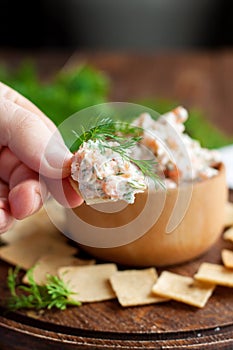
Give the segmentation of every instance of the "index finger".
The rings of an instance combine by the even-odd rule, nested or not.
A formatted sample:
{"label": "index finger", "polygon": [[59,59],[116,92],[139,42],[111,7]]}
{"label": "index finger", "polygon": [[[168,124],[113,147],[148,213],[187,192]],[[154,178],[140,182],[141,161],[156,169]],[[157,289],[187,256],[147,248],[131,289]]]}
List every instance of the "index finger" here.
{"label": "index finger", "polygon": [[38,115],[52,132],[56,132],[56,127],[52,121],[48,118],[45,115],[41,110],[30,101],[13,89],[6,85],[1,82],[0,83],[0,97],[2,97],[13,102],[18,105],[31,112]]}
{"label": "index finger", "polygon": [[22,107],[7,99],[0,97],[0,120],[1,124],[0,131],[0,146],[6,146],[24,163],[30,168],[37,172],[41,172],[44,176],[57,179],[68,176],[70,173],[70,166],[72,154],[61,140],[59,140],[57,134],[52,132],[45,124],[38,115]]}

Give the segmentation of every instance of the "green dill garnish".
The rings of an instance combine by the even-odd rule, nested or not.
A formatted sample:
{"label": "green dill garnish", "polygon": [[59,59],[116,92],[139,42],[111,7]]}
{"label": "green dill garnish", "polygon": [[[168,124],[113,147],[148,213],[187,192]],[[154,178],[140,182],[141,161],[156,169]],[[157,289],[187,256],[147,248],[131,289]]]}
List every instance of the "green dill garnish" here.
{"label": "green dill garnish", "polygon": [[96,119],[96,126],[92,127],[88,130],[82,130],[82,134],[79,136],[73,129],[73,133],[76,135],[77,139],[75,143],[75,148],[78,149],[83,143],[89,140],[100,140],[104,141],[107,140],[119,142],[125,141],[129,142],[130,141],[125,139],[125,135],[135,138],[141,139],[143,131],[140,127],[133,126],[128,123],[120,121],[114,121],[110,118],[105,118],[100,120]]}
{"label": "green dill garnish", "polygon": [[[142,128],[138,127],[122,121],[114,121],[110,118],[106,118],[101,120],[97,120],[96,126],[93,127],[86,131],[82,129],[83,133],[79,136],[75,131],[73,131],[77,138],[75,145],[76,150],[85,142],[91,140],[95,141],[97,140],[101,141],[98,146],[103,154],[106,149],[110,149],[114,152],[118,153],[123,160],[128,161],[136,165],[140,170],[144,176],[149,177],[153,180],[155,184],[163,186],[160,180],[158,175],[156,174],[155,167],[157,163],[154,159],[142,160],[131,157],[129,150],[133,148],[142,140],[143,130]],[[119,143],[112,145],[108,142],[114,142]]]}
{"label": "green dill garnish", "polygon": [[[48,275],[47,278],[46,284],[42,286],[37,285],[33,277],[33,268],[29,269],[27,273],[28,281],[28,285],[18,284],[19,266],[14,269],[10,268],[8,271],[7,284],[11,295],[8,301],[8,309],[12,311],[20,309],[34,309],[38,310],[43,309],[49,309],[56,308],[61,310],[65,310],[68,305],[80,306],[82,304],[77,301],[70,298],[70,296],[74,293],[68,289],[63,280],[56,276]],[[24,293],[17,293],[21,291]]]}

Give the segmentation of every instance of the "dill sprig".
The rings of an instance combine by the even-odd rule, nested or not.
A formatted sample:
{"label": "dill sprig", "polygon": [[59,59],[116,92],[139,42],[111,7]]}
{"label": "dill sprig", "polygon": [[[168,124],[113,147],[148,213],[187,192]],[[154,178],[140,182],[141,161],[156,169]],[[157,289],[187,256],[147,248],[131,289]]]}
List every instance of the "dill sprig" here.
{"label": "dill sprig", "polygon": [[[110,118],[105,118],[101,120],[97,120],[96,126],[93,127],[88,130],[82,130],[83,132],[80,136],[74,131],[73,131],[77,137],[75,144],[75,148],[78,149],[85,142],[92,140],[100,140],[101,142],[99,146],[103,152],[106,148],[111,150],[119,154],[121,158],[134,164],[139,168],[143,175],[151,178],[157,186],[158,185],[163,186],[161,181],[159,177],[156,173],[155,167],[157,163],[154,159],[150,159],[146,160],[136,159],[130,156],[129,150],[133,148],[142,140],[143,130],[142,128],[138,127],[122,121],[114,121]],[[116,142],[119,144],[110,145],[109,143],[111,141]]]}
{"label": "dill sprig", "polygon": [[141,171],[144,175],[149,177],[153,179],[153,180],[157,182],[159,180],[158,176],[155,172],[155,167],[157,163],[154,159],[143,160],[139,160],[132,157],[130,155],[126,150],[135,147],[137,143],[142,138],[131,138],[130,140],[126,141],[125,141],[119,145],[113,146],[111,144],[111,146],[107,143],[103,143],[103,148],[108,148],[117,153],[121,156],[121,158],[127,161],[129,161],[136,165]]}
{"label": "dill sprig", "polygon": [[[28,281],[28,285],[18,284],[19,266],[14,269],[10,268],[8,272],[7,283],[11,295],[8,301],[8,310],[14,311],[20,309],[34,309],[38,310],[43,309],[49,309],[56,308],[61,310],[65,310],[68,305],[80,306],[82,304],[77,301],[70,298],[70,296],[74,293],[68,289],[63,280],[56,276],[48,275],[47,278],[46,284],[42,286],[37,285],[33,277],[33,268],[29,269],[27,273]],[[18,293],[19,290],[25,293]]]}
{"label": "dill sprig", "polygon": [[133,138],[141,136],[143,131],[140,127],[133,126],[128,123],[120,121],[114,121],[110,118],[104,118],[96,121],[96,125],[88,130],[82,129],[82,134],[78,135],[73,129],[73,132],[77,138],[75,144],[75,148],[77,149],[85,142],[89,140],[113,140],[119,142],[119,143],[126,139],[122,137],[126,135]]}

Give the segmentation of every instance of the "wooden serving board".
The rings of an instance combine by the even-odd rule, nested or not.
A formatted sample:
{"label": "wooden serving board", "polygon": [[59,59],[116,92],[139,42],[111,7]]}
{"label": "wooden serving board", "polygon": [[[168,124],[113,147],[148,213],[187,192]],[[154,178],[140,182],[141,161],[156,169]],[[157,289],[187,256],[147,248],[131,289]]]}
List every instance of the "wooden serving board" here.
{"label": "wooden serving board", "polygon": [[[0,299],[2,307],[0,309],[0,350],[23,350],[32,348],[36,350],[61,349],[122,349],[190,349],[233,349],[233,290],[229,288],[217,287],[213,295],[203,309],[199,309],[180,303],[171,301],[164,303],[138,307],[122,308],[116,300],[82,305],[80,308],[72,307],[64,311],[47,311],[42,313],[26,312],[5,313],[4,304],[8,294],[6,286],[6,279],[9,265],[0,260]],[[197,270],[201,262],[221,263],[221,249],[226,248],[232,249],[232,243],[220,240],[205,254],[199,258],[188,263],[167,269],[181,274],[192,276]]]}

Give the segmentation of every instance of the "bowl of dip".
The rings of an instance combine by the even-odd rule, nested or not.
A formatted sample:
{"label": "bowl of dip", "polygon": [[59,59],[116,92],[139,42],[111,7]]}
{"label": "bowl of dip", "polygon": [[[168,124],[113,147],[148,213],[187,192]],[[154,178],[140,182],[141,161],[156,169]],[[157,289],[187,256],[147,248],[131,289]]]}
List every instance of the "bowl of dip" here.
{"label": "bowl of dip", "polygon": [[[185,262],[195,258],[207,251],[217,240],[222,233],[227,195],[227,191],[225,181],[225,170],[221,163],[218,168],[220,172],[216,176],[193,184],[191,198],[187,209],[181,221],[175,229],[168,233],[165,231],[168,224],[178,196],[178,189],[168,189],[163,209],[157,221],[139,238],[129,243],[114,247],[96,247],[80,244],[83,249],[92,255],[103,260],[112,261],[120,264],[134,266],[162,266],[176,264]],[[141,193],[136,196],[135,203],[127,206],[127,208],[115,213],[109,213],[98,211],[84,202],[80,207],[67,211],[67,229],[70,238],[79,241],[79,233],[80,229],[72,216],[75,215],[88,225],[92,225],[95,227],[96,239],[98,241],[99,230],[105,228],[106,234],[110,227],[119,227],[128,223],[142,210],[143,204],[146,200],[146,193]],[[161,198],[161,192],[154,192],[152,195],[155,206]],[[153,205],[144,218],[145,226],[150,215],[153,216]],[[180,191],[188,191],[191,189],[184,186]]]}
{"label": "bowl of dip", "polygon": [[[154,153],[162,168],[164,188],[157,188],[148,186],[147,190],[135,191],[135,199],[132,204],[132,195],[130,199],[130,204],[118,199],[123,199],[122,193],[118,194],[114,189],[114,199],[111,185],[111,191],[107,191],[110,182],[115,182],[114,176],[104,178],[104,187],[102,187],[101,175],[96,181],[99,187],[91,186],[96,183],[93,179],[93,170],[96,166],[96,153],[93,162],[88,159],[88,163],[91,173],[91,184],[87,182],[83,188],[88,188],[89,202],[73,209],[67,209],[66,230],[68,237],[75,241],[87,252],[100,259],[130,266],[162,266],[182,263],[195,258],[207,251],[216,241],[220,236],[223,228],[225,204],[227,199],[227,192],[225,176],[225,170],[216,153],[202,148],[199,143],[183,133],[184,129],[183,123],[187,118],[187,112],[180,107],[162,117],[158,121],[154,121],[146,114],[139,117],[135,123],[139,127],[150,130],[150,134],[143,137],[143,145],[150,148]],[[83,174],[83,163],[73,166],[75,170],[75,180],[79,179],[77,171],[81,169]],[[97,195],[91,199],[93,187],[98,188]],[[98,203],[98,196],[103,196],[105,203]],[[159,136],[156,140],[152,137],[157,131]],[[168,145],[171,155],[169,159],[167,148]],[[124,180],[124,185],[117,188],[127,188]],[[80,155],[73,159],[75,163]],[[85,148],[81,151],[85,153]]]}

